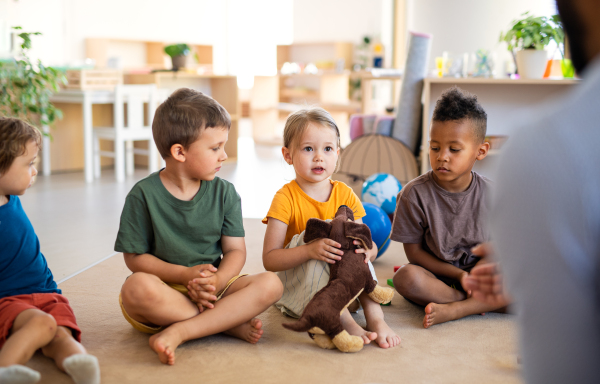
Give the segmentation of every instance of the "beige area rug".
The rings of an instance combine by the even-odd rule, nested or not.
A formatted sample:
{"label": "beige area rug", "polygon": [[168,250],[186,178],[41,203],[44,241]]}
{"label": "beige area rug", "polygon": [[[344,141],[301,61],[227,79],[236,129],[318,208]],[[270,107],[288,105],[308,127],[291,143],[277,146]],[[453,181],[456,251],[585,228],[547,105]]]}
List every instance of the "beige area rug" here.
{"label": "beige area rug", "polygon": [[[83,343],[90,353],[98,357],[101,365],[103,383],[281,383],[335,383],[339,382],[356,383],[521,383],[520,367],[517,363],[516,329],[513,315],[490,314],[483,316],[475,316],[426,329],[422,327],[423,309],[408,302],[396,293],[391,306],[383,307],[387,322],[402,338],[401,346],[388,350],[381,349],[373,344],[365,346],[361,353],[345,354],[335,350],[323,350],[317,347],[306,334],[285,330],[280,324],[287,320],[274,306],[261,315],[265,332],[258,344],[254,345],[223,335],[217,335],[186,343],[177,349],[175,366],[161,365],[157,356],[148,346],[148,335],[137,332],[122,318],[117,299],[122,283],[130,273],[121,256],[117,255],[62,283],[60,287],[71,303],[83,332]],[[266,226],[253,218],[245,221],[248,256],[244,272],[254,273],[263,271],[261,256],[263,236]],[[407,262],[401,245],[394,243],[374,264],[381,285],[393,276],[393,266]],[[69,378],[58,370],[51,361],[38,353],[27,366],[42,372],[42,383],[71,383]],[[358,322],[364,326],[364,317],[360,311],[356,316]]]}

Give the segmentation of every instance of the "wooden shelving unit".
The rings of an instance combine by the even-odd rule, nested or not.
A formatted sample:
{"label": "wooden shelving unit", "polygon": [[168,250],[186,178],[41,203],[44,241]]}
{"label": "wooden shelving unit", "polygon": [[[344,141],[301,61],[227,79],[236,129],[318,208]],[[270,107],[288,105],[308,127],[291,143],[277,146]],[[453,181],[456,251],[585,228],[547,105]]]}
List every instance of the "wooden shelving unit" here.
{"label": "wooden shelving unit", "polygon": [[[85,43],[86,58],[95,60],[97,68],[103,68],[107,67],[109,56],[110,48],[119,44],[136,44],[143,48],[146,54],[145,61],[147,67],[151,69],[166,69],[171,67],[165,67],[165,57],[167,56],[164,52],[164,47],[170,44],[164,42],[106,38],[86,38]],[[213,62],[213,49],[211,45],[189,44],[193,54],[198,58],[197,66],[212,66]]]}
{"label": "wooden shelving unit", "polygon": [[255,76],[253,92],[250,104],[255,143],[282,144],[282,137],[276,133],[281,124],[281,119],[286,117],[290,113],[304,106],[319,106],[329,111],[339,126],[343,144],[349,140],[349,131],[348,124],[349,114],[359,112],[360,108],[358,104],[349,102],[349,84],[350,70],[353,60],[353,44],[348,42],[318,42],[314,43],[297,43],[277,46],[277,69],[281,68],[285,62],[294,62],[304,66],[310,63],[315,64],[320,71],[316,74],[299,73],[295,74],[279,74],[275,76]]}
{"label": "wooden shelving unit", "polygon": [[343,68],[349,70],[353,62],[353,50],[354,44],[350,42],[309,42],[305,43],[296,43],[289,45],[277,45],[277,67],[279,71],[285,62],[295,62],[305,64],[312,62],[319,68],[325,70],[332,70],[336,69],[336,63],[340,60],[344,60]]}

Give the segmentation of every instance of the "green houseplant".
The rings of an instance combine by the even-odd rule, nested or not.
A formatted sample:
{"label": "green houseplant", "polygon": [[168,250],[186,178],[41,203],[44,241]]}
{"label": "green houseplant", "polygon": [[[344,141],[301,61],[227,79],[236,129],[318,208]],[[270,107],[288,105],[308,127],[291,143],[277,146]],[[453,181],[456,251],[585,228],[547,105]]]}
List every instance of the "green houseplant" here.
{"label": "green houseplant", "polygon": [[[58,119],[62,118],[62,113],[48,100],[52,94],[59,91],[59,86],[66,83],[66,79],[63,73],[53,68],[44,66],[39,59],[34,65],[28,56],[28,52],[31,48],[31,35],[42,35],[38,32],[22,32],[17,35],[22,39],[20,55],[14,60],[0,62],[0,115],[20,118],[36,126],[50,126]],[[21,30],[21,27],[13,27],[14,30]]]}
{"label": "green houseplant", "polygon": [[512,25],[508,31],[500,33],[499,41],[508,43],[508,49],[513,54],[519,75],[525,78],[542,78],[544,73],[547,61],[547,53],[545,50],[546,46],[553,40],[560,45],[564,39],[564,33],[562,29],[558,15],[550,17],[529,15],[529,13],[525,12],[522,19],[516,20],[511,23]]}
{"label": "green houseplant", "polygon": [[188,56],[190,52],[190,46],[184,43],[180,43],[182,44],[177,44],[169,45],[164,48],[165,53],[171,57],[173,68],[176,71],[185,66],[187,54]]}
{"label": "green houseplant", "polygon": [[554,34],[554,39],[557,43],[562,58],[561,63],[561,67],[562,73],[564,78],[573,78],[575,74],[574,68],[572,63],[570,59],[566,57],[567,44],[565,39],[565,35],[563,25],[559,15],[552,16],[552,20],[555,25]]}

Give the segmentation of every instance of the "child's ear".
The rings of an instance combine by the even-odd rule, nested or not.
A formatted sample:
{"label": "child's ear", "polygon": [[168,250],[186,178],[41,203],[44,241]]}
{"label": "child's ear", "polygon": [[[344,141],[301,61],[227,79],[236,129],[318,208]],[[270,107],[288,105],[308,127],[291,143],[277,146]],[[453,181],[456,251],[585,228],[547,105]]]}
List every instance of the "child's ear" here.
{"label": "child's ear", "polygon": [[172,158],[179,162],[185,162],[185,151],[184,147],[180,144],[173,144],[170,149],[170,153]]}
{"label": "child's ear", "polygon": [[489,152],[490,146],[489,142],[485,142],[479,145],[477,157],[476,156],[477,160],[481,160],[485,158]]}
{"label": "child's ear", "polygon": [[292,165],[293,164],[290,150],[286,147],[282,147],[282,154],[284,158],[285,161],[290,165]]}

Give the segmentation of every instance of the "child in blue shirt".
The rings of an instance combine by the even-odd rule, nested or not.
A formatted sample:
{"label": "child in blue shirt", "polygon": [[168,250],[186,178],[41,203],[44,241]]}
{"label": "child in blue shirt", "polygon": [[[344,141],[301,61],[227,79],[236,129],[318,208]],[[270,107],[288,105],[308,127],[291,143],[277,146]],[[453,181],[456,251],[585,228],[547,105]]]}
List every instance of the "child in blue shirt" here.
{"label": "child in blue shirt", "polygon": [[59,289],[40,249],[39,241],[17,195],[23,195],[37,173],[34,163],[41,144],[41,135],[37,129],[22,121],[11,118],[0,118],[0,383],[34,383],[40,380],[40,373],[23,366],[39,348],[44,355],[53,359],[58,367],[70,375],[77,384],[100,384],[100,372],[97,358],[89,355],[80,343],[81,331],[77,325],[73,311]]}

